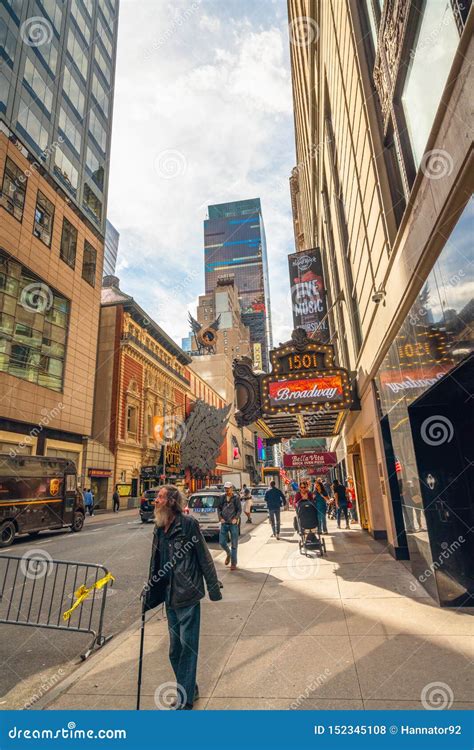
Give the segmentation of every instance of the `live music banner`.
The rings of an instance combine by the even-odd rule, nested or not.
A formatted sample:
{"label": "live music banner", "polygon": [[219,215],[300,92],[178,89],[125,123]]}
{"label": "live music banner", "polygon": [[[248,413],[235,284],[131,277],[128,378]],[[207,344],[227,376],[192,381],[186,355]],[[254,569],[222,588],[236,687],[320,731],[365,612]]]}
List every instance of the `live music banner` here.
{"label": "live music banner", "polygon": [[290,279],[292,308],[294,327],[304,328],[311,339],[318,332],[323,342],[329,341],[329,328],[326,316],[327,312],[326,292],[322,265],[321,252],[319,248],[314,248],[309,250],[288,255]]}

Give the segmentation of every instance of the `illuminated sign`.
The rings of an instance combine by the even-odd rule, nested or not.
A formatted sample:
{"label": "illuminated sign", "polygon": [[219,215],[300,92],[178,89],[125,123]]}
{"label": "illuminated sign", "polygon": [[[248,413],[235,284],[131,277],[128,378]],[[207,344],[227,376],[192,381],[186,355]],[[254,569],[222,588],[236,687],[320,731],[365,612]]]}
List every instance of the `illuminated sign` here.
{"label": "illuminated sign", "polygon": [[262,347],[260,343],[253,343],[253,365],[254,369],[258,370],[262,370],[263,368]]}
{"label": "illuminated sign", "polygon": [[326,315],[327,311],[326,296],[320,248],[315,248],[307,251],[295,253],[288,256],[290,277],[293,318],[295,328],[301,327],[310,335],[318,332],[322,340],[327,341],[329,337],[329,330]]}
{"label": "illuminated sign", "polygon": [[341,374],[329,375],[322,374],[309,378],[269,380],[267,385],[269,402],[271,406],[296,406],[304,404],[325,403],[331,403],[343,400],[344,390]]}
{"label": "illuminated sign", "polygon": [[313,452],[315,451],[298,454],[283,454],[283,461],[285,468],[327,467],[337,465],[337,456],[335,452]]}
{"label": "illuminated sign", "polygon": [[103,478],[110,478],[112,475],[112,471],[109,469],[88,468],[88,476],[90,477]]}
{"label": "illuminated sign", "polygon": [[174,442],[176,443],[171,443],[166,446],[166,454],[165,461],[167,470],[174,471],[178,472],[180,470],[181,458],[181,447],[180,443]]}

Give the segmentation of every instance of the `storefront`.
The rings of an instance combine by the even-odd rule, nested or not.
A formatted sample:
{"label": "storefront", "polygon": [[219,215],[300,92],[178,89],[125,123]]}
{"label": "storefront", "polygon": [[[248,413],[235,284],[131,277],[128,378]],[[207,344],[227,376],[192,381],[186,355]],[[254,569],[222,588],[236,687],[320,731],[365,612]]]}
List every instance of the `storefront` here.
{"label": "storefront", "polygon": [[469,204],[464,211],[392,344],[376,378],[376,390],[397,535],[405,534],[413,572],[442,606],[460,606],[474,603],[473,563],[474,559],[472,532],[474,517],[474,489],[472,439],[474,377],[473,373],[474,325],[472,258],[473,205]]}
{"label": "storefront", "polygon": [[94,505],[96,510],[100,509],[103,510],[107,508],[107,500],[109,485],[112,475],[112,471],[108,469],[94,468],[89,468],[87,473],[94,498]]}

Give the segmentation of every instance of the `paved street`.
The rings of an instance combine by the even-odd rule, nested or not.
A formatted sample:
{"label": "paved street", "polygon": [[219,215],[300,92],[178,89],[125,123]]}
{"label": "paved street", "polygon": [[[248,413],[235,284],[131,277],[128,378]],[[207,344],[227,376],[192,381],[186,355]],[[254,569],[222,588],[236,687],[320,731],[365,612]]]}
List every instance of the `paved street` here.
{"label": "paved street", "polygon": [[[106,635],[119,633],[136,621],[140,614],[138,597],[147,575],[153,525],[140,523],[137,509],[114,515],[109,514],[86,519],[85,529],[78,535],[67,532],[46,532],[33,540],[28,537],[20,537],[13,546],[1,551],[2,555],[23,555],[32,550],[44,550],[54,559],[104,564],[117,579],[108,592],[104,631]],[[0,708],[20,708],[37,693],[40,685],[62,678],[74,670],[79,662],[81,653],[91,639],[89,635],[0,624]],[[219,545],[215,539],[208,542],[213,555],[219,555]],[[264,514],[253,514],[257,524],[266,519]],[[243,549],[249,537],[244,533],[241,539]]]}
{"label": "paved street", "polygon": [[[404,563],[396,562],[379,543],[355,526],[348,531],[335,529],[335,522],[330,520],[325,559],[300,556],[293,528],[293,512],[284,513],[281,541],[271,538],[268,522],[254,526],[239,550],[239,570],[233,573],[224,567],[222,552],[214,551],[218,574],[224,585],[222,602],[204,602],[198,675],[201,693],[196,709],[326,709],[419,708],[437,699],[435,683],[443,683],[447,701],[452,708],[474,708],[468,682],[470,663],[473,657],[473,609],[458,611],[438,608]],[[48,708],[134,709],[140,630],[132,628],[126,638],[114,645],[113,641],[78,670],[67,689],[51,691]],[[160,612],[153,612],[147,624],[146,635],[142,709],[160,708],[174,680],[167,656],[168,644],[167,625]],[[127,534],[136,534],[135,550],[147,538],[149,532],[122,528],[116,539],[124,542]]]}

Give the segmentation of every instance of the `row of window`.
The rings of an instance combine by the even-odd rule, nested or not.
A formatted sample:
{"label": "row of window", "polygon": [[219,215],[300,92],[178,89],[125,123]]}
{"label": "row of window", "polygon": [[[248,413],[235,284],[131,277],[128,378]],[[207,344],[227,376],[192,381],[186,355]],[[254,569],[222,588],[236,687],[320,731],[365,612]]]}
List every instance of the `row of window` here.
{"label": "row of window", "polygon": [[57,293],[14,259],[0,252],[0,371],[10,374],[56,391],[62,390],[70,304],[69,300]]}
{"label": "row of window", "polygon": [[[5,167],[0,198],[0,205],[13,215],[17,220],[22,221],[26,192],[27,180],[23,173],[13,161],[7,157]],[[33,230],[33,234],[50,248],[54,218],[54,205],[39,189],[37,193]],[[78,230],[64,217],[62,228],[60,248],[60,258],[74,270],[76,261]],[[85,239],[84,245],[82,272],[82,278],[94,288],[96,278],[97,250]]]}

